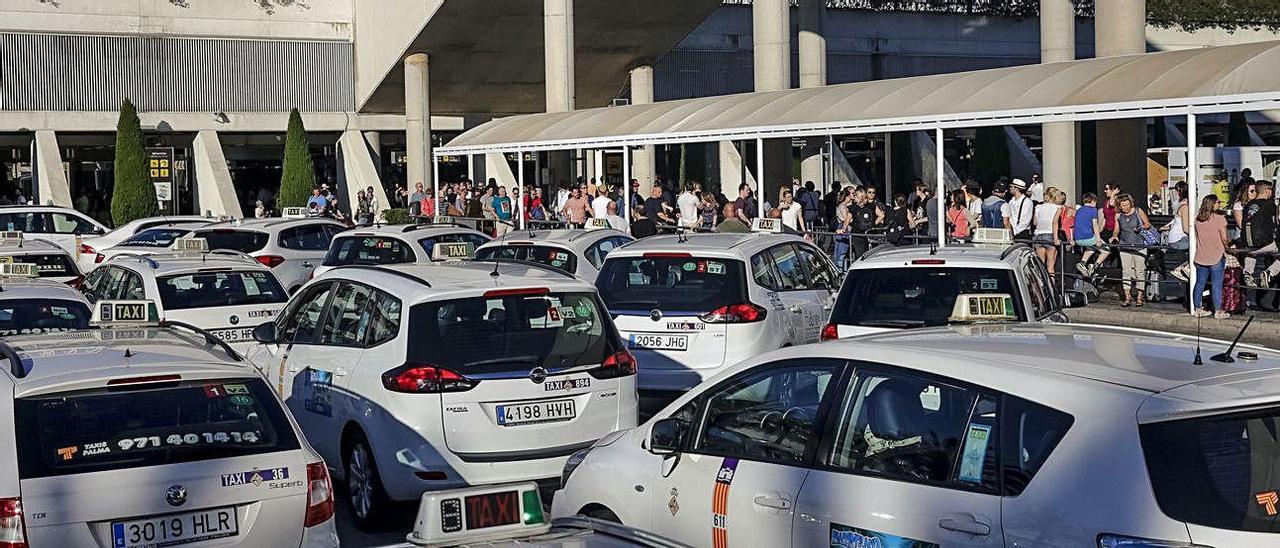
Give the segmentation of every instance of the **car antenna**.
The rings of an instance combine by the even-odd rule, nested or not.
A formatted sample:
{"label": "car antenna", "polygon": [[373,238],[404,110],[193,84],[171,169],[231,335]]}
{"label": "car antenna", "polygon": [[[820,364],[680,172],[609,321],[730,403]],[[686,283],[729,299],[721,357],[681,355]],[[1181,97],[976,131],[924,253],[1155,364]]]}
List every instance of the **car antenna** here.
{"label": "car antenna", "polygon": [[1239,341],[1254,319],[1254,316],[1250,315],[1226,351],[1220,354],[1215,355],[1210,358],[1213,361],[1224,363],[1234,363],[1235,360],[1232,354]]}
{"label": "car antenna", "polygon": [[500,276],[499,269],[499,265],[500,263],[497,256],[497,252],[494,255],[494,270],[490,274],[491,277],[496,278]]}
{"label": "car antenna", "polygon": [[123,357],[128,358],[132,357],[133,353],[131,352],[130,348],[126,347],[124,352]]}
{"label": "car antenna", "polygon": [[1196,320],[1197,320],[1196,329],[1196,341],[1195,352],[1193,360],[1193,365],[1203,365],[1203,362],[1201,354],[1201,323],[1202,317],[1197,315]]}
{"label": "car antenna", "polygon": [[930,242],[930,255],[936,255],[938,250],[937,242],[935,239],[931,239]]}

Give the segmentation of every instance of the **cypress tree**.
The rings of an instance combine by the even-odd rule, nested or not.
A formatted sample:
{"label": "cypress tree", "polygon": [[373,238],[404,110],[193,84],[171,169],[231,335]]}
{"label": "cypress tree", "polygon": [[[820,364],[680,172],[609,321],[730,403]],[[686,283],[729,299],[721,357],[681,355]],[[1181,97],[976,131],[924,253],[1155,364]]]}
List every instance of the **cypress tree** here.
{"label": "cypress tree", "polygon": [[114,166],[113,170],[114,184],[111,199],[111,215],[115,226],[120,226],[133,220],[157,215],[158,207],[155,192],[150,180],[146,162],[146,154],[143,144],[143,137],[136,109],[129,99],[125,98],[121,104],[116,136]]}
{"label": "cypress tree", "polygon": [[309,141],[298,110],[294,108],[290,113],[287,131],[281,181],[277,199],[277,207],[305,207],[315,184],[315,174],[309,147]]}

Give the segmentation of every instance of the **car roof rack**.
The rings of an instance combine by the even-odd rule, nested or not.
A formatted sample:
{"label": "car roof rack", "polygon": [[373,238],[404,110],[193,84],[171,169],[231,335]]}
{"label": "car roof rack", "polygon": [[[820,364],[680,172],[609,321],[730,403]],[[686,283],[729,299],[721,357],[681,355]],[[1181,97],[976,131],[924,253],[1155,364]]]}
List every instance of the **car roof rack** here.
{"label": "car roof rack", "polygon": [[158,323],[159,327],[176,328],[186,330],[194,333],[203,337],[207,345],[216,346],[220,347],[234,362],[242,362],[243,358],[226,342],[218,338],[208,331],[204,329],[185,322],[169,320],[164,320]]}
{"label": "car roof rack", "polygon": [[21,358],[13,347],[6,342],[0,340],[0,357],[9,361],[9,368],[12,375],[16,378],[24,378],[29,372],[23,367],[23,363]]}
{"label": "car roof rack", "polygon": [[470,259],[470,262],[479,263],[503,263],[534,267],[567,277],[577,279],[574,275],[564,270],[544,264],[522,259],[489,257],[491,258],[476,258]]}
{"label": "car roof rack", "polygon": [[433,287],[427,280],[409,273],[394,269],[389,268],[379,265],[340,265],[331,270],[346,270],[355,269],[370,270],[400,277],[423,285],[428,288]]}
{"label": "car roof rack", "polygon": [[405,227],[401,231],[402,233],[406,233],[421,229],[445,227],[446,228],[459,228],[471,230],[475,230],[474,228],[457,222],[448,222],[446,223],[423,223],[411,224]]}
{"label": "car roof rack", "polygon": [[159,267],[159,263],[152,257],[148,255],[132,252],[125,252],[114,255],[110,260],[113,261],[123,258],[134,258],[147,263],[152,269],[156,269]]}

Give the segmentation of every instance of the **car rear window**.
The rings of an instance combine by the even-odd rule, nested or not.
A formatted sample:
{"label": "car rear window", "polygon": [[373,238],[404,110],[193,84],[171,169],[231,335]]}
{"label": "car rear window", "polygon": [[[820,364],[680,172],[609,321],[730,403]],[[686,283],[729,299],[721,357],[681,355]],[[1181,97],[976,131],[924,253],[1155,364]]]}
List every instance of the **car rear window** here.
{"label": "car rear window", "polygon": [[913,267],[898,268],[853,269],[848,272],[833,311],[831,322],[835,324],[874,327],[919,327],[948,325],[957,297],[962,294],[1007,294],[1013,297],[1015,313],[1019,321],[1027,321],[1013,270],[984,268]]}
{"label": "car rear window", "polygon": [[415,262],[415,256],[409,244],[399,239],[379,236],[355,236],[335,238],[322,264],[326,266],[357,265],[377,265]]}
{"label": "car rear window", "polygon": [[125,246],[166,248],[172,245],[176,239],[180,238],[191,232],[191,229],[177,228],[153,228],[142,231],[123,241],[118,245]]}
{"label": "car rear window", "polygon": [[576,272],[577,258],[568,250],[556,247],[537,245],[511,245],[509,246],[496,246],[478,250],[476,254],[476,259],[507,259],[527,261],[542,264],[569,273]]}
{"label": "car rear window", "polygon": [[78,269],[70,257],[64,253],[43,253],[41,254],[28,254],[2,258],[6,261],[34,264],[38,277],[62,277],[79,275]]}
{"label": "car rear window", "polygon": [[648,311],[658,309],[667,312],[680,311],[704,313],[723,306],[748,302],[743,262],[736,260],[693,257],[617,257],[607,259],[597,280],[597,286],[604,301],[611,311],[636,310]]}
{"label": "car rear window", "polygon": [[458,299],[418,304],[411,309],[409,330],[415,335],[409,340],[408,354],[411,362],[442,366],[463,374],[517,371],[528,371],[537,365],[552,370],[564,367],[600,364],[611,350],[619,336],[593,293],[583,292],[553,293],[500,295]]}
{"label": "car rear window", "polygon": [[229,379],[138,385],[16,399],[15,419],[20,478],[27,479],[208,460],[299,449],[299,443],[278,401],[263,381],[255,378]]}
{"label": "car rear window", "polygon": [[476,249],[490,240],[487,236],[473,233],[454,233],[452,234],[439,234],[435,236],[419,239],[418,243],[422,249],[429,256],[434,252],[434,248],[437,243],[471,243]]}
{"label": "car rear window", "polygon": [[1276,465],[1280,460],[1280,407],[1261,410],[1149,424],[1140,427],[1142,445],[1156,499],[1162,511],[1173,519],[1214,528],[1259,532],[1280,532],[1280,495],[1280,477],[1276,473]]}
{"label": "car rear window", "polygon": [[26,333],[40,333],[81,329],[87,329],[91,315],[89,308],[83,303],[76,301],[52,299],[15,299],[0,301],[0,336],[8,336]]}
{"label": "car rear window", "polygon": [[211,307],[256,305],[285,302],[288,296],[276,279],[266,271],[206,271],[161,277],[156,280],[164,310],[174,310]]}
{"label": "car rear window", "polygon": [[196,232],[193,236],[206,239],[210,250],[223,249],[238,251],[245,253],[252,253],[263,249],[268,241],[268,234],[264,232],[229,229],[216,229]]}

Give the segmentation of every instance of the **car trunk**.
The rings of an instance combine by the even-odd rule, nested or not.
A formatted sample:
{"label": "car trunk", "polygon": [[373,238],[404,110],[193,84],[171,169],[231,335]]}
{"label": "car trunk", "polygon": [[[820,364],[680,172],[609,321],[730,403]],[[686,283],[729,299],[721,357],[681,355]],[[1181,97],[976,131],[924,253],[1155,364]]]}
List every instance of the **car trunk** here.
{"label": "car trunk", "polygon": [[247,344],[252,342],[252,329],[258,325],[272,320],[285,303],[287,296],[272,274],[262,270],[235,270],[223,267],[203,269],[193,272],[161,277],[156,280],[166,320],[186,322],[210,331],[220,339],[232,344]]}
{"label": "car trunk", "polygon": [[670,315],[661,314],[656,321],[650,313],[632,312],[617,313],[615,322],[630,351],[634,353],[638,362],[646,369],[710,369],[722,366],[729,343],[727,323],[705,323],[698,314],[677,312]]}

